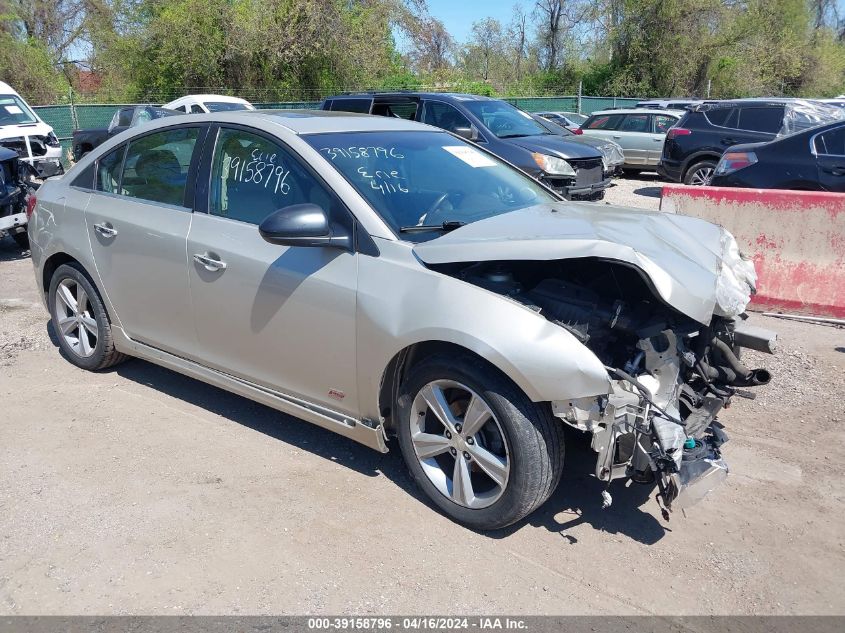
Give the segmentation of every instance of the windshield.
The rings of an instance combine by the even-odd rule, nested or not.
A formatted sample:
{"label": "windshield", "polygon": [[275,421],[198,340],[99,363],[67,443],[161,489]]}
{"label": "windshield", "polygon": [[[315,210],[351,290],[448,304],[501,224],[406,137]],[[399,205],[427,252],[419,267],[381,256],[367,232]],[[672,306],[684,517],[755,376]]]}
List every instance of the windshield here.
{"label": "windshield", "polygon": [[168,109],[156,107],[146,107],[138,110],[134,120],[131,124],[132,127],[138,126],[150,121],[164,117],[182,114],[180,112]]}
{"label": "windshield", "polygon": [[489,100],[491,101],[468,101],[462,104],[479,119],[490,131],[499,138],[511,138],[549,134],[547,130],[533,119],[531,115],[503,101]]}
{"label": "windshield", "polygon": [[[435,238],[442,234],[444,222],[453,228],[459,223],[469,223],[536,204],[555,202],[559,199],[529,177],[470,144],[443,132],[356,132],[306,135],[302,137],[332,164],[371,205],[394,231],[411,241],[422,241]],[[409,231],[406,227],[432,226],[431,230]]]}
{"label": "windshield", "polygon": [[36,123],[37,119],[24,101],[16,95],[6,94],[0,96],[0,126],[21,124]]}
{"label": "windshield", "polygon": [[541,116],[536,115],[532,115],[533,119],[549,132],[561,136],[575,136],[572,132],[567,129],[560,123],[546,119]]}
{"label": "windshield", "polygon": [[207,109],[211,112],[236,111],[250,109],[246,104],[237,102],[203,102]]}

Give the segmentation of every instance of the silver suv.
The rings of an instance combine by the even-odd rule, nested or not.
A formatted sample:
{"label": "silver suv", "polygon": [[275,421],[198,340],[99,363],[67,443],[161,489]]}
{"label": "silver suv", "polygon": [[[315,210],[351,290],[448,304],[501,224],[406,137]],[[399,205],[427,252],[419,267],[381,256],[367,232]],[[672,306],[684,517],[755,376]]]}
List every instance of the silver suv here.
{"label": "silver suv", "polygon": [[442,512],[475,529],[499,528],[521,519],[548,499],[562,475],[565,423],[592,435],[598,458],[595,475],[604,482],[626,477],[657,485],[665,509],[697,499],[727,473],[718,448],[727,439],[715,417],[737,388],[767,382],[767,372],[745,368],[732,350],[742,342],[760,343],[736,324],[754,286],[754,266],[738,256],[734,239],[718,226],[691,218],[565,202],[556,193],[482,149],[442,130],[404,120],[323,112],[248,112],[202,114],[162,119],[115,136],[40,190],[29,228],[35,274],[63,353],[78,367],[100,371],[134,355],[294,415],[383,452],[396,440],[414,479]]}

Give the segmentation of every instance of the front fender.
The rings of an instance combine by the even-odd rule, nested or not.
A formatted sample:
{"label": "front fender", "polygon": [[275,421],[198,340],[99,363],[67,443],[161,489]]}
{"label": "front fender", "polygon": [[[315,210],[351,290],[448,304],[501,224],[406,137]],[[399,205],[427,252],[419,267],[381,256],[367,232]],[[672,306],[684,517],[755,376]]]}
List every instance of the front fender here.
{"label": "front fender", "polygon": [[382,248],[382,258],[360,257],[357,318],[359,393],[363,417],[377,417],[380,384],[384,370],[395,355],[408,346],[427,341],[443,341],[463,347],[486,359],[508,376],[535,402],[585,397],[608,393],[610,385],[608,376],[600,360],[570,333],[520,304],[500,295],[428,269],[411,257],[405,262],[391,258],[389,248]]}

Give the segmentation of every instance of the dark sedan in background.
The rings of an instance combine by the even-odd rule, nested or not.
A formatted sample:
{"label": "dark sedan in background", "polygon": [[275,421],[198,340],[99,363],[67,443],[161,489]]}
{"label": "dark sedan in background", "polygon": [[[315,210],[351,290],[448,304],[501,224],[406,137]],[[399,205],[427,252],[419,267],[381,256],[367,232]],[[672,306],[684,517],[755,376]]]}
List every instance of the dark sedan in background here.
{"label": "dark sedan in background", "polygon": [[714,186],[827,191],[845,193],[845,122],[839,122],[813,128],[764,143],[753,143],[732,146],[724,153],[716,167],[710,184]]}
{"label": "dark sedan in background", "polygon": [[603,156],[599,150],[581,143],[575,143],[550,132],[527,113],[502,100],[469,94],[402,92],[371,92],[339,95],[327,98],[322,105],[323,110],[353,112],[413,120],[446,130],[471,141],[522,170],[568,199],[601,200],[612,180],[605,176]]}

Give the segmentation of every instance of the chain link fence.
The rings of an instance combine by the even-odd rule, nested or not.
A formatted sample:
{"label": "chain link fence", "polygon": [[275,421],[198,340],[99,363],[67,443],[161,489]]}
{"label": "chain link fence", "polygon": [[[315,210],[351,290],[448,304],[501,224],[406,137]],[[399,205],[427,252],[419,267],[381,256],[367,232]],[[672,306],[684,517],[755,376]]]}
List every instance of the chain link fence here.
{"label": "chain link fence", "polygon": [[[108,104],[80,103],[71,103],[66,105],[51,105],[37,106],[33,108],[42,119],[53,128],[63,147],[63,164],[68,167],[71,155],[71,144],[73,132],[78,129],[107,128],[118,108],[137,104],[112,103]],[[540,97],[509,97],[504,100],[528,112],[561,111],[589,114],[595,111],[609,108],[632,107],[641,99],[634,98],[579,96],[568,96]],[[322,100],[307,100],[305,101],[251,101],[257,109],[318,109]],[[162,104],[162,99],[150,103],[157,105]],[[214,94],[226,94],[223,90]],[[236,95],[244,98],[243,93]]]}

